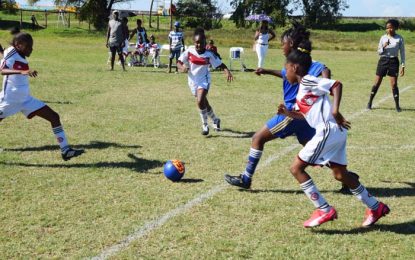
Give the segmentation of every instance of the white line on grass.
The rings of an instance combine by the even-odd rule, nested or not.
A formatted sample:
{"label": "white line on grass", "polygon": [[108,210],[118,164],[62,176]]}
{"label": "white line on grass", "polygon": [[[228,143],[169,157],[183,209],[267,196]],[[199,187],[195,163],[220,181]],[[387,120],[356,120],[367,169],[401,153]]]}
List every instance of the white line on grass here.
{"label": "white line on grass", "polygon": [[[133,242],[143,237],[163,225],[172,218],[179,215],[211,198],[218,193],[231,186],[224,183],[215,186],[205,193],[202,194],[182,205],[172,210],[152,221],[147,222],[142,226],[116,244],[106,248],[97,256],[91,258],[95,260],[106,259],[114,255],[128,247]],[[292,144],[266,159],[259,165],[258,170],[269,166],[273,161],[277,160],[283,156],[288,154],[300,146],[299,144]],[[369,111],[368,109],[364,109],[355,113],[348,117],[350,120],[357,117]],[[377,106],[393,96],[389,95],[376,102],[375,106]],[[409,86],[399,91],[402,93],[412,88],[414,86]]]}

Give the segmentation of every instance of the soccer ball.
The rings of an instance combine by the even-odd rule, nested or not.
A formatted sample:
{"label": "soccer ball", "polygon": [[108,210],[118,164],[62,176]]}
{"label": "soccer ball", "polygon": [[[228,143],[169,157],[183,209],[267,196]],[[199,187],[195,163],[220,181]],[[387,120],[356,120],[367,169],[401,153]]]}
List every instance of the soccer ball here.
{"label": "soccer ball", "polygon": [[164,173],[165,177],[174,182],[180,181],[180,180],[183,176],[185,172],[185,167],[183,163],[179,160],[170,160],[166,162],[164,166]]}

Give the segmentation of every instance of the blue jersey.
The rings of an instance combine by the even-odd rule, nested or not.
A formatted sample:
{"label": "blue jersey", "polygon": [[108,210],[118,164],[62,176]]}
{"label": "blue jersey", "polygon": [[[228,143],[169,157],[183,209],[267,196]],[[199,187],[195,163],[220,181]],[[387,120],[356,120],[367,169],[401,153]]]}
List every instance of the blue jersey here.
{"label": "blue jersey", "polygon": [[[297,94],[298,93],[299,85],[298,83],[294,84],[290,84],[288,80],[286,78],[286,70],[284,67],[281,71],[281,73],[283,77],[283,88],[284,102],[286,106],[289,110],[291,110],[295,103]],[[323,70],[326,68],[325,65],[319,62],[315,61],[313,61],[311,66],[308,72],[308,74],[316,77],[320,76]]]}

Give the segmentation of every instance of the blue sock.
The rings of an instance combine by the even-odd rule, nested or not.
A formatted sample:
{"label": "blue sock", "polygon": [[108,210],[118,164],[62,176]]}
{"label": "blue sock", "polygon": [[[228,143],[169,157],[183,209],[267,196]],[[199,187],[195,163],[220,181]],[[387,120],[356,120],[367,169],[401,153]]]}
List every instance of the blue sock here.
{"label": "blue sock", "polygon": [[242,179],[243,177],[243,182],[251,182],[251,180],[255,172],[255,170],[262,155],[262,151],[261,150],[257,150],[253,148],[250,148],[250,154],[249,152],[248,162],[244,173],[243,174]]}

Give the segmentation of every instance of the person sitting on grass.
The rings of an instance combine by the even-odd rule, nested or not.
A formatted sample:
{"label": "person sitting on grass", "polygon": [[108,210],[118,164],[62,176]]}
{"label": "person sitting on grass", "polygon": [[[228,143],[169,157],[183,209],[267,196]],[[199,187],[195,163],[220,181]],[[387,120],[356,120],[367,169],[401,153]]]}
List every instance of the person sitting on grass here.
{"label": "person sitting on grass", "polygon": [[29,77],[37,77],[38,74],[36,70],[30,70],[28,62],[26,58],[30,56],[33,50],[33,39],[31,35],[27,33],[22,32],[15,35],[12,42],[12,46],[5,50],[5,55],[0,63],[0,73],[4,76],[3,83],[3,88],[0,94],[0,121],[21,111],[28,119],[38,116],[51,122],[52,130],[57,140],[61,150],[61,156],[65,161],[81,155],[85,151],[81,149],[77,150],[70,147],[58,114],[43,102],[31,96],[29,88]]}
{"label": "person sitting on grass", "polygon": [[136,58],[136,64],[134,65],[140,65],[144,66],[146,65],[147,57],[149,55],[148,46],[148,45],[144,40],[140,33],[138,36],[138,41],[136,45],[136,49],[134,53],[134,54],[137,58],[138,55],[138,61]]}

